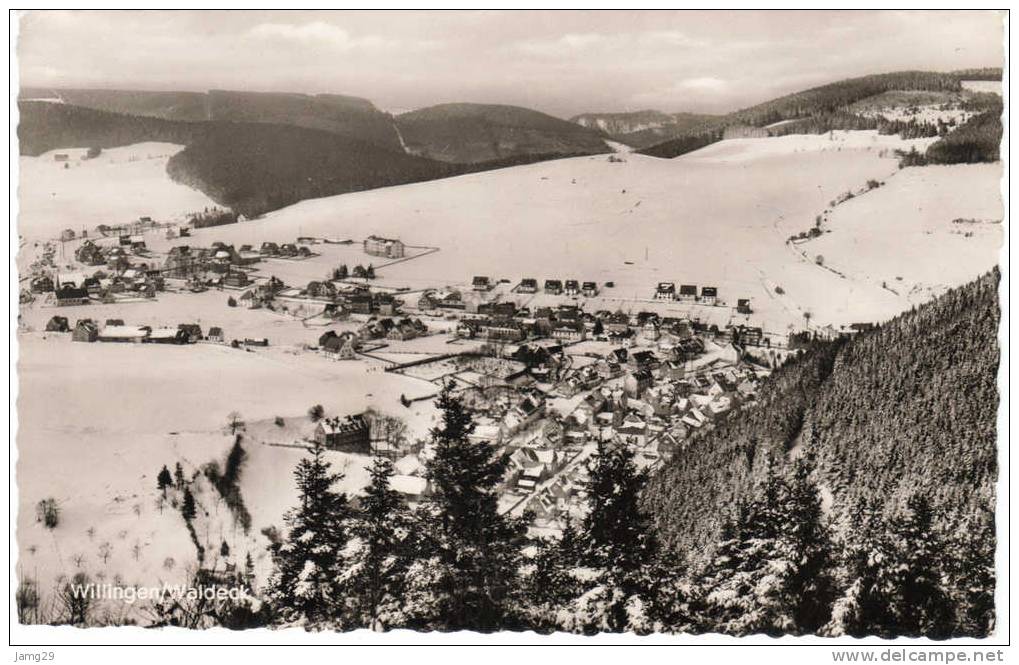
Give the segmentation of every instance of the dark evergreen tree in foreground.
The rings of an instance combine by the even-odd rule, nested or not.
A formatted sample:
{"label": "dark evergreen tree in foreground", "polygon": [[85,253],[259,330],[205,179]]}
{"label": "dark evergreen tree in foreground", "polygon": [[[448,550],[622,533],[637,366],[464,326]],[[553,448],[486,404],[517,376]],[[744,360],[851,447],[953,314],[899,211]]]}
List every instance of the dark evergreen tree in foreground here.
{"label": "dark evergreen tree in foreground", "polygon": [[475,426],[472,417],[448,384],[436,399],[442,422],[430,432],[435,452],[425,468],[433,492],[416,517],[423,541],[418,551],[418,559],[409,571],[407,609],[410,626],[441,630],[462,630],[491,631],[514,628],[519,604],[519,582],[517,574],[525,541],[526,520],[507,517],[498,513],[498,488],[505,476],[508,461],[505,456],[498,456],[489,444],[469,440]]}
{"label": "dark evergreen tree in foreground", "polygon": [[393,475],[393,465],[388,459],[377,457],[370,470],[370,482],[360,500],[359,510],[350,525],[351,544],[348,548],[345,567],[339,578],[345,595],[345,612],[348,625],[382,629],[403,623],[402,597],[405,592],[405,576],[411,560],[414,529],[406,503],[400,493],[391,487],[390,480]]}
{"label": "dark evergreen tree in foreground", "polygon": [[703,599],[702,629],[738,634],[764,633],[772,635],[814,633],[828,622],[836,591],[832,575],[834,566],[830,534],[822,513],[819,492],[810,477],[814,465],[809,457],[796,461],[789,478],[781,476],[769,460],[766,465],[765,477],[753,499],[742,507],[723,530],[723,537],[713,558],[695,583],[700,586]]}
{"label": "dark evergreen tree in foreground", "polygon": [[334,485],[343,475],[331,473],[331,464],[324,459],[325,447],[315,441],[309,456],[299,462],[294,473],[299,495],[299,505],[286,516],[287,531],[283,540],[272,548],[274,571],[269,581],[267,594],[275,606],[276,613],[282,623],[305,623],[317,626],[336,625],[337,607],[342,601],[337,575],[342,565],[342,552],[346,543],[345,522],[350,513],[346,495],[335,491]]}

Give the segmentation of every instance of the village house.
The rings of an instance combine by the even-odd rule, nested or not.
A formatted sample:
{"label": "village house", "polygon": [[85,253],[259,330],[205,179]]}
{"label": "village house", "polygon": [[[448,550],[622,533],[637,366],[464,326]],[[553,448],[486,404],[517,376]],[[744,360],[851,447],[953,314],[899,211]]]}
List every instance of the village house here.
{"label": "village house", "polygon": [[243,288],[252,283],[247,273],[242,271],[236,271],[234,272],[228,272],[222,279],[222,284],[225,286],[235,288]]}
{"label": "village house", "polygon": [[701,301],[706,304],[713,305],[717,303],[717,288],[715,287],[705,286],[701,288]]}
{"label": "village house", "polygon": [[336,298],[338,292],[334,284],[329,281],[320,281],[314,280],[309,282],[305,290],[305,294],[310,298],[323,299],[331,301]]}
{"label": "village house", "polygon": [[45,328],[46,332],[69,332],[70,328],[68,320],[66,317],[55,315],[48,321]]}
{"label": "village house", "polygon": [[351,453],[370,454],[369,424],[363,414],[354,414],[342,419],[338,417],[322,419],[318,422],[314,431],[314,440],[330,449]]}
{"label": "village house", "polygon": [[582,292],[585,297],[593,297],[597,296],[599,291],[596,282],[588,281],[584,281],[582,288]]}
{"label": "village house", "polygon": [[107,325],[99,332],[98,341],[103,342],[136,343],[142,343],[150,334],[151,328],[147,326],[135,326]]}
{"label": "village house", "polygon": [[514,318],[517,314],[516,304],[512,301],[506,301],[500,301],[484,303],[479,303],[477,307],[477,313],[481,315],[503,318]]}
{"label": "village house", "polygon": [[203,335],[201,327],[197,324],[189,323],[182,323],[178,325],[178,329],[184,332],[189,343],[194,343],[199,341],[202,339]]}
{"label": "village house", "polygon": [[67,283],[58,286],[54,292],[55,301],[57,306],[72,306],[89,304],[90,300],[87,288],[74,286],[73,284]]}
{"label": "village house", "polygon": [[335,331],[328,331],[321,336],[318,341],[320,352],[328,358],[335,360],[352,360],[356,359],[357,343],[357,336],[349,331],[338,335]]}
{"label": "village house", "polygon": [[494,318],[486,321],[482,321],[479,326],[479,332],[485,336],[487,340],[496,341],[503,341],[514,342],[521,341],[526,338],[527,334],[523,324],[518,321],[511,319]]}
{"label": "village house", "polygon": [[474,291],[487,291],[492,289],[494,285],[488,276],[473,276],[472,287]]}
{"label": "village house", "polygon": [[206,336],[206,340],[210,342],[221,343],[225,343],[225,336],[223,331],[221,327],[217,326],[211,326]]}
{"label": "village house", "polygon": [[653,380],[652,373],[647,370],[637,370],[627,374],[624,380],[623,386],[628,397],[635,398],[640,398],[644,393],[648,389],[653,385]]}
{"label": "village house", "polygon": [[370,255],[394,259],[403,258],[405,254],[405,247],[404,243],[397,239],[390,239],[372,235],[363,241],[363,248],[364,252]]}
{"label": "village house", "polygon": [[561,280],[550,280],[552,279],[544,281],[544,293],[551,295],[560,295],[563,289]]}
{"label": "village house", "polygon": [[565,281],[564,287],[564,291],[565,295],[570,296],[575,296],[580,294],[580,285],[578,281],[573,279],[569,279]]}
{"label": "village house", "polygon": [[627,365],[632,371],[641,370],[647,370],[651,371],[657,369],[660,365],[660,361],[652,351],[646,350],[641,350],[628,354]]}
{"label": "village house", "polygon": [[53,281],[48,275],[42,275],[35,277],[31,280],[30,287],[31,292],[36,293],[46,293],[54,291],[54,286]]}
{"label": "village house", "polygon": [[604,328],[607,333],[620,333],[629,331],[629,316],[619,310],[603,318],[603,324]]}
{"label": "village house", "polygon": [[144,341],[148,343],[171,344],[184,344],[188,343],[188,337],[186,332],[180,329],[168,328],[159,328],[157,329],[152,329]]}
{"label": "village house", "polygon": [[741,314],[748,315],[752,313],[752,310],[750,304],[750,300],[745,298],[737,299],[737,312]]}
{"label": "village house", "polygon": [[536,293],[538,290],[538,283],[536,279],[532,278],[522,278],[516,290],[520,293]]}
{"label": "village house", "polygon": [[507,438],[526,428],[545,414],[545,400],[537,395],[528,395],[506,413],[500,426],[500,431],[503,438]]}
{"label": "village house", "polygon": [[583,341],[586,337],[586,329],[582,323],[578,322],[561,322],[552,327],[551,334],[552,337],[563,342],[570,343]]}
{"label": "village house", "polygon": [[675,299],[676,293],[675,284],[671,282],[659,282],[654,295],[655,300],[664,300],[671,301]]}
{"label": "village house", "polygon": [[106,261],[101,248],[91,241],[86,241],[75,250],[75,257],[77,261],[86,265],[93,266],[103,265]]}
{"label": "village house", "polygon": [[692,302],[696,300],[697,296],[697,285],[682,284],[680,287],[678,299],[687,302]]}
{"label": "village house", "polygon": [[98,327],[95,322],[90,319],[79,319],[72,333],[72,341],[79,342],[93,342],[97,341],[99,332]]}
{"label": "village house", "polygon": [[269,257],[278,256],[280,251],[279,245],[277,243],[267,241],[262,243],[259,252],[261,256]]}
{"label": "village house", "polygon": [[399,474],[395,474],[390,477],[389,483],[392,489],[401,494],[406,501],[411,504],[416,503],[427,497],[430,492],[430,487],[428,482],[425,478],[418,476]]}

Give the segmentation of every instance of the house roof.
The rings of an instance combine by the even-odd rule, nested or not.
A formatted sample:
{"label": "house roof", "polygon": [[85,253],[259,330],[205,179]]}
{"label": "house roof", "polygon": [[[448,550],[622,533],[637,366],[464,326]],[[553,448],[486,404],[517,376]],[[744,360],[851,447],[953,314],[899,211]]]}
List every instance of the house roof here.
{"label": "house roof", "polygon": [[695,285],[684,284],[680,286],[680,295],[691,295],[696,296],[697,292],[697,286]]}

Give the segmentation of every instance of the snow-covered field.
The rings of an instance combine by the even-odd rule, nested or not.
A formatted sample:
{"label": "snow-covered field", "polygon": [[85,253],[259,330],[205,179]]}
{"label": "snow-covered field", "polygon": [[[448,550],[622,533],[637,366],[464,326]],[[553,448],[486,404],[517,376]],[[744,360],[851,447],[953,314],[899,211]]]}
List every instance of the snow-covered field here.
{"label": "snow-covered field", "polygon": [[[58,236],[62,230],[69,228],[78,233],[84,228],[92,229],[101,223],[111,225],[135,221],[141,216],[149,216],[159,221],[169,221],[216,204],[201,192],[173,182],[166,174],[166,164],[171,156],[182,150],[183,146],[165,143],[143,143],[125,147],[106,149],[95,159],[83,160],[85,149],[64,149],[51,151],[35,157],[20,156],[18,233],[30,239],[46,239]],[[69,157],[67,162],[54,161],[55,154],[64,154]]]}
{"label": "snow-covered field", "polygon": [[[271,421],[277,415],[310,428],[305,414],[311,404],[322,403],[328,415],[358,412],[368,406],[406,418],[412,435],[422,436],[435,415],[431,402],[417,402],[407,410],[396,401],[401,393],[413,397],[434,392],[434,386],[419,380],[381,372],[381,362],[330,362],[311,354],[298,355],[270,347],[252,353],[209,344],[185,346],[73,343],[68,334],[30,333],[19,335],[18,461],[16,469],[19,492],[17,535],[20,551],[18,573],[36,579],[48,594],[59,577],[86,571],[93,579],[120,579],[129,584],[183,583],[184,567],[195,564],[195,552],[178,512],[167,506],[160,512],[155,478],[161,466],[181,462],[187,475],[214,460],[222,465],[233,440],[225,431],[228,413],[238,410],[247,421]],[[292,469],[303,453],[300,449],[262,445],[254,434],[244,445],[249,457],[241,473],[241,488],[253,525],[245,537],[210,489],[195,498],[211,515],[198,520],[199,534],[211,553],[225,540],[240,563],[250,551],[260,580],[269,569],[262,528],[282,525],[282,514],[295,503]],[[347,474],[342,487],[354,493],[367,483],[366,457],[328,453],[336,469]],[[59,527],[50,531],[35,520],[35,505],[44,498],[55,497],[62,511]],[[104,562],[99,547],[110,542],[113,554]],[[278,443],[299,443],[281,434]],[[165,567],[168,556],[176,563]]]}
{"label": "snow-covered field", "polygon": [[[307,201],[242,224],[201,230],[195,238],[205,244],[217,239],[237,244],[309,235],[361,238],[373,233],[400,238],[408,244],[438,246],[441,251],[379,270],[383,283],[414,288],[468,283],[476,273],[517,283],[521,277],[573,279],[616,283],[595,306],[626,310],[644,307],[658,281],[718,286],[720,297],[732,307],[738,298],[751,298],[757,321],[770,331],[783,333],[809,310],[818,323],[844,324],[873,319],[889,310],[886,293],[870,284],[846,280],[801,260],[784,242],[789,235],[811,228],[815,216],[842,192],[859,189],[869,178],[887,178],[898,170],[893,150],[915,144],[922,150],[931,140],[906,141],[872,132],[836,132],[832,135],[728,140],[670,161],[629,153],[620,164],[601,156],[560,160],[430,182]],[[301,271],[303,276],[326,271],[331,262],[314,260],[271,269]],[[831,307],[832,294],[853,307]]]}
{"label": "snow-covered field", "polygon": [[827,226],[832,232],[799,246],[811,255],[823,255],[826,265],[843,272],[853,281],[885,286],[899,294],[899,303],[890,303],[884,319],[914,304],[928,300],[951,286],[963,283],[995,266],[1003,240],[1003,208],[999,193],[1002,170],[999,164],[974,164],[904,169],[888,180],[886,185],[834,208]]}

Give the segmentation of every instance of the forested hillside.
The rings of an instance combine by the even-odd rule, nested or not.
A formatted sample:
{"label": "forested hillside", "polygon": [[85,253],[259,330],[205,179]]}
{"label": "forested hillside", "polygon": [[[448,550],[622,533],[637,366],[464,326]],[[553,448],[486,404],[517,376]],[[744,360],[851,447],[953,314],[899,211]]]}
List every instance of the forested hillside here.
{"label": "forested hillside", "polygon": [[650,110],[632,112],[610,113],[585,113],[573,117],[569,121],[585,127],[605,132],[611,139],[639,149],[655,145],[673,137],[687,135],[693,130],[701,129],[706,130],[719,124],[724,116],[693,113],[666,113]]}
{"label": "forested hillside", "polygon": [[389,115],[380,111],[367,99],[333,94],[312,95],[293,93],[248,92],[217,90],[206,92],[142,91],[93,89],[48,89],[30,88],[21,91],[20,99],[59,99],[66,105],[127,115],[178,121],[200,122],[207,121],[258,122],[289,125],[323,130],[375,144],[398,152],[402,151],[392,119]]}
{"label": "forested hillside", "polygon": [[204,131],[203,123],[173,121],[144,116],[134,116],[97,110],[64,104],[34,101],[21,101],[18,105],[19,113],[18,136],[20,154],[34,156],[51,150],[63,148],[115,147],[148,141],[188,144]]}
{"label": "forested hillside", "polygon": [[641,152],[653,156],[671,158],[721,139],[722,128],[733,125],[746,125],[761,127],[784,121],[796,120],[793,127],[782,127],[781,134],[795,131],[816,133],[837,129],[872,129],[869,122],[850,113],[850,107],[861,100],[890,91],[914,91],[957,92],[961,90],[961,81],[970,79],[977,75],[993,80],[995,70],[999,80],[1002,71],[989,69],[976,72],[957,72],[945,73],[912,71],[866,76],[832,83],[788,95],[732,113],[722,118],[719,127],[693,127],[683,136],[649,147]]}
{"label": "forested hillside", "polygon": [[769,462],[781,468],[802,452],[817,460],[816,480],[831,496],[831,517],[843,519],[858,502],[875,502],[888,517],[905,507],[907,497],[917,490],[927,494],[935,511],[936,528],[946,534],[994,509],[994,483],[996,479],[996,437],[998,345],[997,270],[850,341],[815,342],[809,350],[774,373],[762,389],[758,405],[732,414],[715,428],[694,436],[685,450],[655,477],[645,497],[662,539],[677,552],[692,555],[709,549],[725,519],[747,498],[750,487],[762,477]]}
{"label": "forested hillside", "polygon": [[208,123],[195,140],[168,161],[167,172],[177,181],[199,189],[215,200],[248,217],[285,207],[302,200],[444,177],[463,172],[455,166],[382,149],[370,143],[352,139],[328,132],[283,125],[252,123]]}
{"label": "forested hillside", "polygon": [[592,154],[608,152],[608,148],[598,132],[533,110],[511,106],[457,103],[432,106],[396,116],[397,125],[410,152],[445,162],[476,163],[523,155],[554,154]]}

